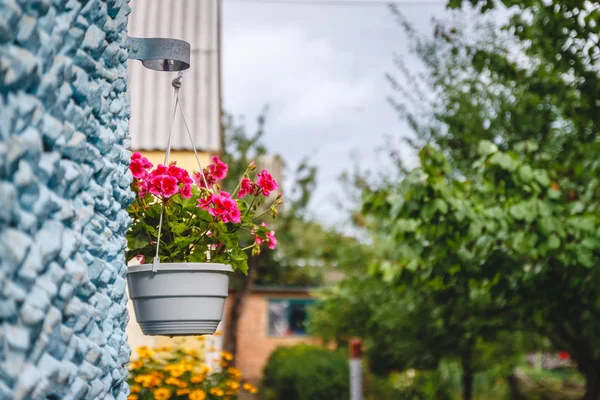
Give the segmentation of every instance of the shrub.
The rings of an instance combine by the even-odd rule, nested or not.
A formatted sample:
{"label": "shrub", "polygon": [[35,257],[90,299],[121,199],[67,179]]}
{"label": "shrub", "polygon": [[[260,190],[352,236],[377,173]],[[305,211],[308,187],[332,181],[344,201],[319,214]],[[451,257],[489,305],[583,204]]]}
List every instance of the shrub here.
{"label": "shrub", "polygon": [[281,347],[272,353],[264,370],[263,383],[263,394],[265,400],[322,400],[345,399],[349,398],[349,376],[348,359],[346,354],[333,352],[312,345],[297,345],[292,347]]}
{"label": "shrub", "polygon": [[[197,349],[187,349],[180,346],[169,346],[150,348],[143,346],[136,349],[139,357],[130,363],[128,382],[130,386],[130,393],[129,400],[165,400],[169,399],[192,400],[234,400],[242,389],[254,393],[258,390],[249,383],[243,383],[239,369],[229,366],[234,357],[229,353],[222,351],[218,369],[214,371],[204,361]],[[202,341],[204,337],[198,337]]]}

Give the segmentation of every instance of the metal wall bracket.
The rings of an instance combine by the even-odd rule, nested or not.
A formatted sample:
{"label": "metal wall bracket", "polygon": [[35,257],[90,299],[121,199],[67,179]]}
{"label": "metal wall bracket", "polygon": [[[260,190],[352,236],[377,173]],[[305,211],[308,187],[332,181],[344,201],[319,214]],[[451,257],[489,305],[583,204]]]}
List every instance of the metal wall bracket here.
{"label": "metal wall bracket", "polygon": [[159,71],[181,71],[190,68],[190,44],[182,40],[166,38],[143,38],[129,37],[127,42],[128,48],[128,59],[133,59],[140,60],[146,68]]}

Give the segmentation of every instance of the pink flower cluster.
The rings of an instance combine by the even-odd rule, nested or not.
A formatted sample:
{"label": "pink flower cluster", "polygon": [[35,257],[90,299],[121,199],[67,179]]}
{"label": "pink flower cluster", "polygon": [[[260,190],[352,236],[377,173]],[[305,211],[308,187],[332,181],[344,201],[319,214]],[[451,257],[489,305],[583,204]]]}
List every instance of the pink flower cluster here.
{"label": "pink flower cluster", "polygon": [[238,197],[241,198],[247,195],[256,195],[261,193],[265,196],[269,196],[271,192],[277,189],[278,185],[277,183],[270,173],[263,169],[260,173],[257,174],[257,182],[253,183],[250,179],[246,178],[242,179],[238,193]]}
{"label": "pink flower cluster", "polygon": [[207,197],[198,199],[198,206],[204,210],[208,210],[209,214],[225,223],[231,222],[236,223],[241,223],[241,213],[236,201],[231,196],[228,192],[222,191],[218,194],[211,194]]}
{"label": "pink flower cluster", "polygon": [[131,171],[134,178],[139,179],[144,179],[147,177],[148,173],[147,169],[152,168],[153,164],[149,160],[143,156],[138,152],[134,152],[131,157],[131,162],[129,168]]}
{"label": "pink flower cluster", "polygon": [[191,185],[193,182],[187,171],[176,166],[175,162],[171,163],[168,167],[160,164],[152,171],[147,170],[153,166],[142,154],[136,152],[132,155],[130,169],[137,183],[140,190],[139,196],[143,197],[149,192],[154,195],[166,199],[178,193],[184,198],[189,198],[192,196]]}
{"label": "pink flower cluster", "polygon": [[269,249],[275,249],[277,244],[277,240],[275,237],[275,232],[269,229],[264,222],[260,226],[256,226],[252,229],[251,233],[255,236],[255,244],[259,246],[263,243],[267,241]]}
{"label": "pink flower cluster", "polygon": [[[219,180],[224,179],[227,175],[228,169],[228,165],[219,159],[217,156],[212,157],[213,162],[207,167],[203,169],[204,177],[202,177],[202,173],[198,172],[194,173],[194,180],[197,186],[202,187],[210,187],[215,184]],[[206,184],[204,179],[204,178],[206,179]]]}
{"label": "pink flower cluster", "polygon": [[[139,189],[139,197],[145,197],[148,193],[166,200],[178,193],[184,198],[191,198],[193,194],[191,188],[193,183],[200,187],[207,188],[211,192],[213,186],[217,181],[226,178],[228,171],[228,166],[217,157],[213,157],[210,165],[203,169],[204,177],[199,173],[195,173],[193,180],[185,169],[180,168],[173,162],[168,166],[160,164],[152,171],[153,164],[146,158],[136,151],[131,158],[130,169],[135,179],[135,184]],[[241,212],[236,200],[226,190],[218,193],[204,193],[198,200],[197,207],[207,210],[210,215],[225,223],[241,223]],[[257,196],[261,194],[267,196],[278,188],[278,184],[265,169],[256,174],[256,183],[245,177],[241,181],[237,196],[241,198],[247,195]],[[271,231],[264,223],[260,226],[255,226],[252,232],[255,237],[255,243],[259,245],[266,242],[271,249],[275,248],[277,241],[272,230]],[[253,162],[248,170],[256,168]]]}

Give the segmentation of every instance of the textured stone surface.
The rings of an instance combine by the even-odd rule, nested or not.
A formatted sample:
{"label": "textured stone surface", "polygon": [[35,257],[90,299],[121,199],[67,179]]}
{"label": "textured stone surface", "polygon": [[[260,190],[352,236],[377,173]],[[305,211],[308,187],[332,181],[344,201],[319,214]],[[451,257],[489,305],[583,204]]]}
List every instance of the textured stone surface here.
{"label": "textured stone surface", "polygon": [[127,320],[125,287],[124,236],[130,220],[124,209],[133,199],[128,187],[131,179],[127,166],[129,158],[126,31],[129,8],[127,1],[75,0],[0,1],[0,399],[126,399],[128,391],[125,381],[129,350],[124,330]]}

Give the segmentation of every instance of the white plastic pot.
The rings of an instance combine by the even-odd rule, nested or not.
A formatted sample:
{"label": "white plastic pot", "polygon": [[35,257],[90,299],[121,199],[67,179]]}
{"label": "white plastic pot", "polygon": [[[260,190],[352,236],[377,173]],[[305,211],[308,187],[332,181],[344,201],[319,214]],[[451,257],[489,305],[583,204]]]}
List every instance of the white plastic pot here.
{"label": "white plastic pot", "polygon": [[222,318],[225,300],[228,294],[229,274],[234,272],[229,265],[212,263],[162,263],[157,265],[149,264],[128,267],[127,279],[130,298],[133,302],[136,318],[144,334],[152,335],[179,336],[213,334]]}

